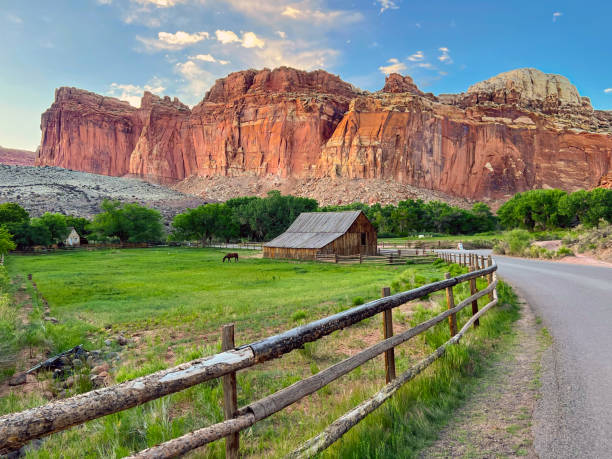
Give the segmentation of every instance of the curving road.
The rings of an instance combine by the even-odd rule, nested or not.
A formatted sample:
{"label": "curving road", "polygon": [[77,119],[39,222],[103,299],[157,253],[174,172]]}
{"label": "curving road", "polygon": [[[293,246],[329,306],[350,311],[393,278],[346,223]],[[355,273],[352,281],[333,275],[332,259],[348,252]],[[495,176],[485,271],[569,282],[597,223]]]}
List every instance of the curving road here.
{"label": "curving road", "polygon": [[553,344],[543,357],[541,396],[534,420],[535,446],[540,458],[612,458],[612,268],[598,267],[495,256],[499,269],[499,276],[512,285],[527,301],[553,337]]}

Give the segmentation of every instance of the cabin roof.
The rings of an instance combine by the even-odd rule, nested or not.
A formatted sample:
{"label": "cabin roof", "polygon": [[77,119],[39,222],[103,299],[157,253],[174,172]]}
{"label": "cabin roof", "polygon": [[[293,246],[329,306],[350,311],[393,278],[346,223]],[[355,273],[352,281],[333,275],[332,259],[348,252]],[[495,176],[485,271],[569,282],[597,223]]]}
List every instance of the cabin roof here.
{"label": "cabin roof", "polygon": [[264,245],[268,247],[295,248],[309,248],[316,249],[321,248],[343,235],[351,226],[360,215],[362,211],[347,211],[343,212],[312,212],[300,214],[297,218],[287,230],[276,238]]}

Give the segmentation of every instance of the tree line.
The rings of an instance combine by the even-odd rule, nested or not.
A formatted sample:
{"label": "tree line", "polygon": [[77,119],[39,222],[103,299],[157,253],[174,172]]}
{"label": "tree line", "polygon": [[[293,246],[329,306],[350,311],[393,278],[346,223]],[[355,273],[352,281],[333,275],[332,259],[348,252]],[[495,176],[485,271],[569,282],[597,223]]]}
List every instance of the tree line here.
{"label": "tree line", "polygon": [[602,219],[612,224],[612,189],[596,188],[590,191],[580,190],[570,193],[557,189],[546,189],[532,190],[516,194],[499,208],[497,212],[501,226],[507,229],[520,228],[532,231],[537,230],[547,230],[559,228],[569,228],[581,224],[587,227],[596,227]]}
{"label": "tree line", "polygon": [[282,194],[278,191],[270,191],[266,197],[243,197],[231,199],[223,203],[209,203],[174,216],[169,234],[165,233],[162,217],[158,211],[137,204],[106,200],[101,205],[101,212],[91,220],[57,213],[45,213],[41,217],[31,218],[27,211],[15,203],[0,204],[0,249],[14,243],[19,248],[38,246],[62,245],[72,226],[83,239],[102,242],[149,242],[198,240],[208,244],[214,240],[229,242],[240,240],[267,241],[284,232],[301,212],[362,210],[377,230],[380,237],[402,237],[420,234],[472,234],[492,231],[501,228],[522,228],[530,230],[564,228],[577,225],[594,226],[602,219],[612,223],[612,190],[598,188],[590,191],[583,190],[570,193],[559,190],[533,190],[517,194],[499,208],[496,217],[485,203],[476,203],[468,210],[437,201],[409,200],[400,201],[397,205],[389,205],[356,203],[342,206],[319,206],[316,200]]}

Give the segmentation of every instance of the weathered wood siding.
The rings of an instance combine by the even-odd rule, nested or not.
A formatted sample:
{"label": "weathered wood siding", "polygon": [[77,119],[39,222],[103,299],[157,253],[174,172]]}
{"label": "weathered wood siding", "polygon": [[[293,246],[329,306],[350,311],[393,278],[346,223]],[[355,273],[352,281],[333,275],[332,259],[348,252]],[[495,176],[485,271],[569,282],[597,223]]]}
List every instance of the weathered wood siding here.
{"label": "weathered wood siding", "polygon": [[[344,234],[320,249],[306,248],[263,247],[263,256],[267,258],[294,259],[311,260],[316,259],[317,252],[326,254],[349,255],[376,255],[377,249],[377,234],[374,227],[362,212],[358,217]],[[361,244],[363,240],[366,244]]]}
{"label": "weathered wood siding", "polygon": [[291,259],[314,260],[316,257],[317,249],[305,248],[291,248],[269,247],[263,246],[263,257],[266,258]]}
{"label": "weathered wood siding", "polygon": [[[377,234],[374,227],[363,213],[354,222],[346,233],[321,249],[320,252],[326,254],[349,255],[355,255],[359,254],[366,255],[376,255],[377,249]],[[365,244],[362,246],[362,234],[365,234]]]}

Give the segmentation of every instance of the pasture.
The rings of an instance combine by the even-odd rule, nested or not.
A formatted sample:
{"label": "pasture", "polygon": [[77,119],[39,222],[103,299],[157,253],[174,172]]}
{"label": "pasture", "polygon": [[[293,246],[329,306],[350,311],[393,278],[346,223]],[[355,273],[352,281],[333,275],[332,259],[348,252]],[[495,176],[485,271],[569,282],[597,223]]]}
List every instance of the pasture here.
{"label": "pasture", "polygon": [[[438,262],[417,267],[395,266],[350,265],[258,259],[257,252],[239,251],[240,262],[222,263],[225,251],[214,249],[162,248],[68,252],[34,256],[11,256],[6,264],[16,285],[24,285],[32,293],[31,322],[35,323],[42,295],[59,324],[43,323],[44,340],[38,345],[55,353],[81,343],[87,350],[104,348],[106,339],[120,356],[109,372],[112,382],[119,382],[220,351],[220,326],[232,322],[236,324],[236,345],[241,345],[379,297],[381,287],[390,285],[395,292],[442,279],[444,271],[461,269]],[[507,288],[500,293],[507,304],[486,315],[475,336],[405,389],[392,404],[367,422],[368,428],[357,428],[327,454],[331,456],[386,455],[401,452],[413,454],[434,438],[436,429],[468,393],[488,354],[508,334],[517,309]],[[49,437],[40,448],[29,452],[30,457],[87,456],[119,457],[223,419],[222,390],[217,380]],[[247,430],[241,437],[242,454],[255,457],[282,456],[384,385],[384,366],[381,359],[375,359],[326,388]],[[240,406],[285,387],[371,345],[382,338],[380,319],[376,317],[335,333],[296,352],[248,371],[238,373],[238,398]],[[442,309],[443,292],[394,310],[394,328],[399,332]],[[396,350],[398,372],[403,370],[449,335],[444,324]],[[0,398],[0,414],[44,403],[46,394],[34,391],[27,394],[10,393]],[[190,455],[194,457],[224,457],[223,442],[217,442]],[[399,438],[377,450],[377,439],[395,433]],[[119,334],[128,338],[128,345],[120,347],[114,340]],[[67,395],[92,388],[83,385],[69,389]],[[464,285],[455,292],[458,298],[469,296]],[[28,284],[27,275],[32,273],[38,292]],[[49,373],[38,377],[50,379]]]}

